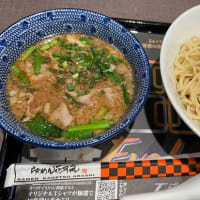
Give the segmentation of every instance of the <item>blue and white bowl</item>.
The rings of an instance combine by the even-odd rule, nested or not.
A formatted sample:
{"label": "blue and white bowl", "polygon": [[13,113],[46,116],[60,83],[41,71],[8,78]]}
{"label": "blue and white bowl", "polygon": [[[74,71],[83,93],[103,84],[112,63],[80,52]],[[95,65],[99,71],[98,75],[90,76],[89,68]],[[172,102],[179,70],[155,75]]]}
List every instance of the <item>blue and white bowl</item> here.
{"label": "blue and white bowl", "polygon": [[[90,11],[78,9],[54,9],[31,15],[20,20],[4,31],[0,36],[0,125],[7,133],[15,138],[32,145],[49,148],[64,149],[71,149],[84,147],[98,144],[107,140],[118,134],[127,127],[130,123],[134,121],[136,117],[142,108],[147,98],[149,92],[151,75],[150,74],[150,67],[147,57],[143,48],[136,38],[124,27],[112,19],[101,14]],[[73,33],[75,32],[90,35],[104,40],[116,46],[125,56],[132,68],[135,80],[135,90],[133,99],[129,110],[120,122],[112,128],[102,134],[102,135],[91,138],[85,140],[69,142],[63,142],[51,140],[37,135],[26,128],[20,123],[12,113],[7,102],[6,91],[6,82],[10,67],[24,50],[38,41],[52,35],[64,33]]]}

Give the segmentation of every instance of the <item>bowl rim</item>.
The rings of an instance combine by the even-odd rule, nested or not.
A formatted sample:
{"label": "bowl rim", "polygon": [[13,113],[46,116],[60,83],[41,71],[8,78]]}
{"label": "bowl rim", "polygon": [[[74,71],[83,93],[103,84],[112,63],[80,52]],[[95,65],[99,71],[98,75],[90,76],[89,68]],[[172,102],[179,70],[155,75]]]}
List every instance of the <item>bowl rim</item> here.
{"label": "bowl rim", "polygon": [[[164,57],[165,57],[164,53],[168,38],[168,36],[171,32],[172,28],[173,30],[179,22],[182,21],[182,18],[189,16],[194,12],[192,11],[199,10],[200,12],[200,5],[196,5],[198,6],[194,6],[188,9],[178,16],[172,23],[168,29],[164,37],[160,53],[160,68],[162,81],[167,94],[173,107],[181,118],[194,133],[200,137],[200,133],[197,127],[193,126],[190,122],[190,120],[192,120],[187,114],[186,112],[183,112],[183,110],[178,102],[174,100],[174,96],[172,93],[167,81],[165,74],[164,67],[161,66],[165,66],[166,68],[166,64],[164,62]],[[179,96],[178,93],[177,95]]]}
{"label": "bowl rim", "polygon": [[[104,142],[116,136],[124,130],[125,130],[127,126],[131,124],[136,118],[142,109],[148,98],[149,92],[150,92],[151,82],[152,77],[151,76],[151,70],[148,58],[146,53],[143,47],[139,41],[135,36],[133,33],[132,33],[125,27],[114,19],[108,16],[98,12],[86,9],[72,8],[56,8],[54,9],[49,9],[36,12],[21,18],[14,22],[0,33],[0,37],[5,33],[10,30],[13,26],[30,17],[41,14],[49,12],[64,10],[64,11],[68,10],[79,11],[96,14],[100,16],[108,18],[111,22],[113,22],[119,26],[123,27],[128,33],[132,36],[139,46],[142,52],[142,57],[143,57],[146,68],[148,79],[148,87],[146,88],[146,92],[144,96],[143,97],[143,102],[139,104],[137,111],[133,114],[131,114],[129,119],[127,123],[125,123],[126,119],[127,119],[126,115],[120,123],[116,123],[119,125],[119,124],[124,125],[119,129],[121,130],[116,131],[108,136],[101,139],[95,139],[95,141],[91,142],[88,144],[83,144],[83,141],[87,141],[96,138],[96,137],[89,138],[84,140],[76,141],[76,145],[73,146],[73,140],[72,142],[68,141],[61,141],[63,142],[55,141],[60,143],[52,146],[51,140],[52,142],[53,140],[46,138],[50,144],[51,145],[44,144],[46,145],[40,143],[40,142],[32,140],[33,141],[27,141],[25,140],[21,137],[16,136],[13,132],[7,131],[5,127],[3,126],[2,125],[2,121],[0,118],[0,127],[3,131],[4,132],[18,140],[25,143],[39,147],[53,149],[75,149],[85,147],[93,146]],[[42,136],[37,136],[40,137]]]}

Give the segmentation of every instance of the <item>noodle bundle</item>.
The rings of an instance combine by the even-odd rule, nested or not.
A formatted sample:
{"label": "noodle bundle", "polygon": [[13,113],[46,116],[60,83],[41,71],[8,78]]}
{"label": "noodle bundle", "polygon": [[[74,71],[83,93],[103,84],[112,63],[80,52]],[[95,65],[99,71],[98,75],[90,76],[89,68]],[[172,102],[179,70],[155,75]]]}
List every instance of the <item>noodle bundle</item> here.
{"label": "noodle bundle", "polygon": [[181,47],[178,55],[175,59],[174,64],[174,79],[175,77],[177,91],[180,97],[181,102],[182,102],[185,107],[188,114],[196,123],[200,124],[200,37],[192,37],[188,42],[184,43]]}

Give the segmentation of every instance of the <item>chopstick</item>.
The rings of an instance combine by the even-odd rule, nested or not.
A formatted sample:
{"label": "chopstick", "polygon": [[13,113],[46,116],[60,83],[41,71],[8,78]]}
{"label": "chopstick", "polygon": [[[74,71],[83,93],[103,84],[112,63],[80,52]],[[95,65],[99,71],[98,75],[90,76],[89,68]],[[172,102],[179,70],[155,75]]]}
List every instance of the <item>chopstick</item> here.
{"label": "chopstick", "polygon": [[148,160],[137,161],[117,162],[95,162],[89,163],[67,164],[41,164],[37,163],[23,164],[12,164],[7,170],[7,174],[5,183],[4,187],[9,187],[14,185],[33,184],[40,184],[44,183],[68,181],[101,180],[118,180],[122,179],[151,178],[173,177],[182,176],[193,176],[200,173],[200,157],[194,157],[190,158],[178,158],[170,159]]}

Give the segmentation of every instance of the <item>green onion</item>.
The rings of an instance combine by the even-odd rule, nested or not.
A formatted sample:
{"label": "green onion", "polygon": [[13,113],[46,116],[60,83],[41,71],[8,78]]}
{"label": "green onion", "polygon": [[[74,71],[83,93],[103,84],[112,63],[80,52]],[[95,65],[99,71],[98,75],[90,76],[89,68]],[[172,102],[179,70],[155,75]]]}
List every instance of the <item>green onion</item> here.
{"label": "green onion", "polygon": [[89,87],[89,88],[93,88],[95,83],[94,80],[90,79],[86,77],[87,78],[83,77],[87,82]]}
{"label": "green onion", "polygon": [[79,40],[83,42],[84,44],[91,45],[91,41],[87,38],[83,36],[82,37],[81,36]]}
{"label": "green onion", "polygon": [[11,65],[11,70],[22,82],[26,85],[30,85],[30,81],[26,75],[25,76],[24,72],[21,71],[20,68],[16,67],[18,66],[13,65],[12,67]]}
{"label": "green onion", "polygon": [[109,57],[113,62],[114,63],[124,63],[124,64],[126,63],[122,60],[112,55]]}
{"label": "green onion", "polygon": [[56,138],[61,137],[61,134],[62,130],[58,127],[47,120],[42,116],[38,113],[35,117],[30,120],[31,121],[24,122],[24,125],[31,129],[33,131],[42,135],[46,137],[52,137]]}
{"label": "green onion", "polygon": [[64,73],[64,71],[62,70],[58,70],[58,74],[60,74],[60,75]]}
{"label": "green onion", "polygon": [[95,130],[100,129],[109,128],[110,125],[106,123],[102,123],[104,124],[90,124],[82,125],[72,126],[68,129],[70,132],[75,131],[91,130]]}
{"label": "green onion", "polygon": [[120,84],[121,82],[120,78],[117,78],[119,77],[114,74],[116,73],[110,72],[106,72],[106,75],[113,80],[116,84]]}
{"label": "green onion", "polygon": [[100,90],[99,94],[104,95],[105,94],[104,90]]}
{"label": "green onion", "polygon": [[64,61],[62,64],[63,68],[65,69],[69,66],[67,61]]}
{"label": "green onion", "polygon": [[122,82],[126,80],[125,79],[124,74],[118,74]]}
{"label": "green onion", "polygon": [[57,70],[53,68],[48,68],[47,70],[54,74],[58,74],[58,70]]}
{"label": "green onion", "polygon": [[72,83],[68,83],[67,86],[67,90],[69,91],[73,91],[74,89],[74,85]]}
{"label": "green onion", "polygon": [[113,123],[113,121],[105,120],[91,120],[90,124],[107,124],[112,125]]}
{"label": "green onion", "polygon": [[79,98],[80,96],[84,96],[86,94],[83,92],[79,92],[78,94]]}
{"label": "green onion", "polygon": [[70,70],[71,73],[74,74],[76,73],[76,67],[74,66],[72,66]]}
{"label": "green onion", "polygon": [[92,137],[93,133],[93,131],[91,130],[87,130],[83,131],[78,131],[74,132],[64,131],[62,134],[65,139],[85,139],[91,137]]}
{"label": "green onion", "polygon": [[88,66],[83,66],[83,71],[86,72],[88,68],[86,67]]}
{"label": "green onion", "polygon": [[58,83],[54,83],[52,84],[54,88],[58,89],[59,85]]}
{"label": "green onion", "polygon": [[80,84],[78,83],[76,83],[75,88],[76,93],[77,92],[80,91]]}
{"label": "green onion", "polygon": [[98,55],[98,51],[96,46],[92,46],[91,49],[91,51],[93,55],[93,57],[97,57]]}
{"label": "green onion", "polygon": [[64,84],[65,82],[65,78],[57,78],[57,83],[60,84]]}
{"label": "green onion", "polygon": [[109,128],[111,124],[111,121],[102,120],[98,120],[98,122],[96,121],[95,123],[94,120],[92,124],[92,122],[89,124],[80,125],[74,126],[72,126],[67,130],[71,132],[77,131],[90,130],[96,130],[100,129]]}
{"label": "green onion", "polygon": [[40,74],[41,65],[41,61],[39,52],[36,50],[34,52],[34,73],[37,74],[35,75]]}
{"label": "green onion", "polygon": [[100,73],[94,73],[93,75],[94,79],[100,79],[102,77]]}
{"label": "green onion", "polygon": [[96,118],[101,118],[105,116],[108,112],[109,111],[105,108],[101,108],[98,113],[97,112]]}
{"label": "green onion", "polygon": [[100,53],[102,57],[107,58],[109,56],[108,51],[106,48],[104,48],[100,50]]}
{"label": "green onion", "polygon": [[51,55],[54,57],[62,58],[63,56],[60,52],[56,52]]}
{"label": "green onion", "polygon": [[76,73],[72,75],[72,77],[75,81],[76,80],[79,78],[79,73]]}
{"label": "green onion", "polygon": [[88,91],[82,91],[84,92],[80,92],[79,91],[78,96],[83,96],[88,94],[90,92]]}
{"label": "green onion", "polygon": [[65,40],[58,37],[57,39],[58,43],[58,44],[60,47],[64,47],[65,45]]}
{"label": "green onion", "polygon": [[61,62],[60,64],[59,62],[58,67],[63,68],[63,66]]}
{"label": "green onion", "polygon": [[30,46],[25,52],[21,59],[23,61],[25,61],[32,53],[36,48],[35,46]]}
{"label": "green onion", "polygon": [[53,47],[57,45],[58,44],[58,40],[56,39],[54,40],[53,40],[41,46],[40,49],[42,51],[48,50],[48,49]]}
{"label": "green onion", "polygon": [[69,101],[70,99],[70,103],[75,106],[79,108],[80,106],[81,108],[81,104],[75,100],[72,96],[67,93],[64,95],[66,96]]}
{"label": "green onion", "polygon": [[46,57],[41,57],[41,63],[44,64],[51,62],[50,61],[50,57],[48,56],[44,56]]}
{"label": "green onion", "polygon": [[126,104],[130,104],[130,100],[129,97],[126,86],[123,84],[122,83],[122,87],[123,93],[124,101]]}
{"label": "green onion", "polygon": [[83,66],[79,65],[78,68],[78,72],[81,72],[83,70]]}
{"label": "green onion", "polygon": [[60,60],[60,58],[58,57],[53,57],[52,60],[54,62],[56,62]]}

